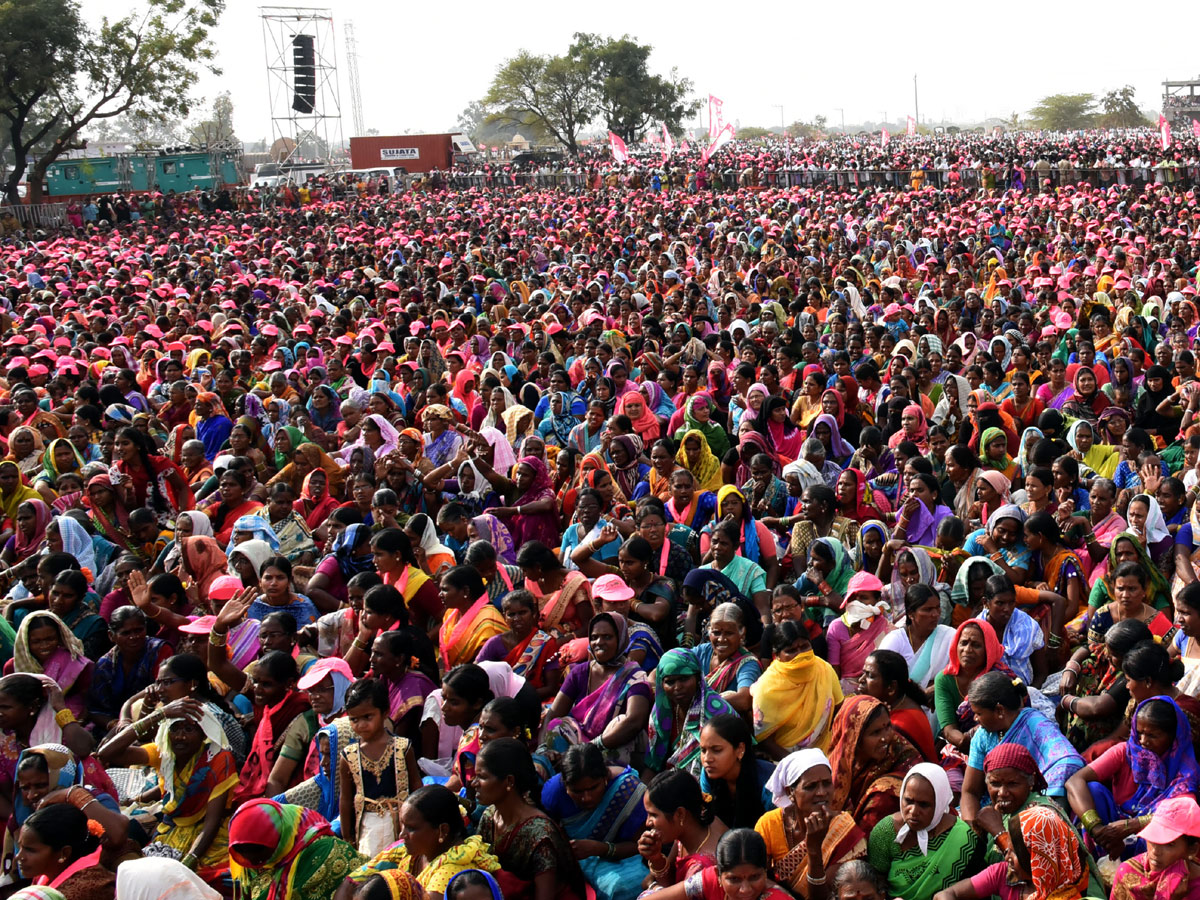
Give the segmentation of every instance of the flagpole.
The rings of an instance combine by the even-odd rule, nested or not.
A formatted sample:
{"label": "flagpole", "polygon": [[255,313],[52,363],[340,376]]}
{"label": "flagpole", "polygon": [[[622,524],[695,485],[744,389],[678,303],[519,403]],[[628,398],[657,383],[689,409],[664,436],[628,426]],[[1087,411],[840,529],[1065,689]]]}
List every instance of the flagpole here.
{"label": "flagpole", "polygon": [[919,128],[919,104],[918,87],[917,74],[914,74],[913,80],[914,84],[914,117]]}

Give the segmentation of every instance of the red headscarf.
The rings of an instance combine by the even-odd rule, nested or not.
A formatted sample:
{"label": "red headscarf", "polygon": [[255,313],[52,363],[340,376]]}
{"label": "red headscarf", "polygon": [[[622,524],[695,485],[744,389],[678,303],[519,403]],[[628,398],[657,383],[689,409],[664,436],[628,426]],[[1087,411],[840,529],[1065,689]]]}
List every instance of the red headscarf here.
{"label": "red headscarf", "polygon": [[845,406],[844,399],[841,393],[834,389],[826,389],[821,396],[821,401],[827,396],[833,396],[837,405],[837,409],[834,415],[838,425],[839,429],[844,428],[845,422]]}
{"label": "red headscarf", "polygon": [[880,520],[884,518],[884,510],[880,504],[883,495],[872,491],[868,484],[865,474],[857,468],[849,468],[844,471],[851,474],[855,478],[854,507],[840,509],[841,514],[853,520],[860,525],[869,520]]}
{"label": "red headscarf", "polygon": [[943,672],[950,675],[958,675],[960,670],[960,663],[958,658],[957,647],[963,632],[969,625],[980,629],[984,637],[986,660],[984,673],[990,671],[1002,660],[1004,653],[1004,648],[991,625],[986,621],[975,617],[962,623],[956,631],[951,646],[950,660]]}

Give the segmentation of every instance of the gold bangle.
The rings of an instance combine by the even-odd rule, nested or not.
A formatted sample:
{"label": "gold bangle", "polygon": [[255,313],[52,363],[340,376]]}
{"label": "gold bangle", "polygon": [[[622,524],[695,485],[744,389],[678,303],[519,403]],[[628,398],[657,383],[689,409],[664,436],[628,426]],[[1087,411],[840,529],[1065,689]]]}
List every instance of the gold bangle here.
{"label": "gold bangle", "polygon": [[211,646],[224,648],[227,644],[227,634],[213,631],[209,636],[209,642]]}
{"label": "gold bangle", "polygon": [[70,709],[65,708],[55,713],[55,720],[60,728],[64,728],[68,725],[77,722],[75,715]]}
{"label": "gold bangle", "polygon": [[352,641],[352,647],[360,650],[366,653],[370,653],[370,646],[364,643],[357,637]]}

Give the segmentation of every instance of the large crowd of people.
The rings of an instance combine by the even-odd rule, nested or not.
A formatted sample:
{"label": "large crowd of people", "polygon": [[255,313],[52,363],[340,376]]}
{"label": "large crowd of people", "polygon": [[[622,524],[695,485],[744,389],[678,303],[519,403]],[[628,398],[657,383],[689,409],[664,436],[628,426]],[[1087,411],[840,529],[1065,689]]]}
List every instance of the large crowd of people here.
{"label": "large crowd of people", "polygon": [[[1093,183],[1072,174],[1110,155],[1195,166],[1196,143],[1163,152],[1157,131],[1068,135],[942,136],[894,142],[899,165],[1042,156],[1062,173],[1033,188],[1022,179],[780,187],[754,177],[716,191],[698,175],[779,152],[737,141],[680,181],[603,177],[568,190],[504,185],[297,194],[284,205],[171,198],[123,218],[91,217],[0,242],[0,814],[7,817],[0,896],[62,900],[586,900],[1178,900],[1200,896],[1200,504],[1200,390],[1196,355],[1200,204],[1188,185],[1148,176]],[[854,156],[841,138],[806,148],[815,163]]]}

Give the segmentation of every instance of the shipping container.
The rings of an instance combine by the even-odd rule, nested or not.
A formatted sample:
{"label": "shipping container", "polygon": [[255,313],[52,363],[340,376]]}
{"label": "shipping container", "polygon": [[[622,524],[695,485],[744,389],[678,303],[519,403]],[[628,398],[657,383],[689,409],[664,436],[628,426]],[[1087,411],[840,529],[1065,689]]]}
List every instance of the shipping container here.
{"label": "shipping container", "polygon": [[436,169],[445,171],[450,168],[456,151],[454,141],[456,134],[436,134],[352,137],[350,141],[351,167],[355,169],[402,168],[408,173],[423,173]]}
{"label": "shipping container", "polygon": [[114,156],[59,160],[47,166],[46,185],[49,196],[57,198],[87,195],[155,191],[183,193],[195,190],[213,190],[236,185],[243,181],[239,166],[240,154],[236,151],[215,151],[211,153],[202,152],[125,154]]}

